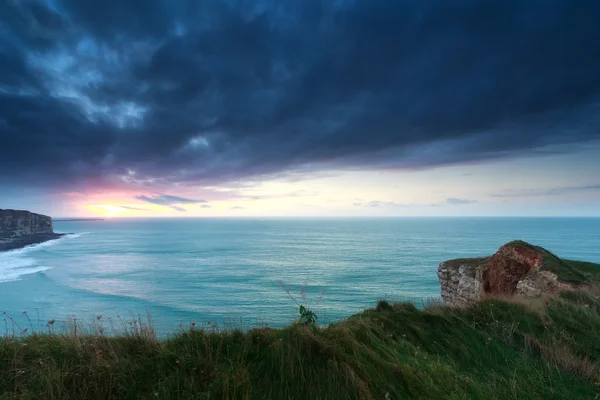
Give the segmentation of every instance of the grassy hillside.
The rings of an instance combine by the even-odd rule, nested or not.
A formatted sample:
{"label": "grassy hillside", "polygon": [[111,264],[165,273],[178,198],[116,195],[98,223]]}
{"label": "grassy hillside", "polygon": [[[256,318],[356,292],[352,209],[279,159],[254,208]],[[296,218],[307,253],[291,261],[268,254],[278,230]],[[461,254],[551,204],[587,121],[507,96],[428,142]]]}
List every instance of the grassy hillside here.
{"label": "grassy hillside", "polygon": [[524,241],[518,240],[509,243],[527,247],[541,254],[543,261],[543,265],[542,270],[547,270],[556,274],[559,279],[566,282],[577,283],[585,283],[591,280],[597,281],[600,276],[600,264],[562,259],[546,249],[542,247],[533,245]]}
{"label": "grassy hillside", "polygon": [[156,340],[151,331],[137,330],[135,334],[112,337],[97,335],[33,335],[18,339],[0,339],[0,399],[356,399],[594,399],[598,393],[600,352],[600,303],[594,292],[564,292],[558,296],[531,300],[488,300],[480,302],[467,309],[453,309],[434,305],[420,311],[410,304],[389,304],[383,300],[378,306],[324,329],[296,324],[280,330],[263,329],[246,332],[209,332],[193,329],[162,341]]}
{"label": "grassy hillside", "polygon": [[582,261],[570,260],[564,260],[564,261],[571,265],[571,266],[581,274],[588,280],[596,283],[600,283],[600,264]]}

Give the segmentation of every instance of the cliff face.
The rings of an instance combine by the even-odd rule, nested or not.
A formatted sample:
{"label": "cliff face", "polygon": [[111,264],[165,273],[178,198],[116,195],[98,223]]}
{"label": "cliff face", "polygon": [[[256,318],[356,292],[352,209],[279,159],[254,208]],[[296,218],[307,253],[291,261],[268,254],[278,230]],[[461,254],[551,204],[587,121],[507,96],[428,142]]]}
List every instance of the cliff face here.
{"label": "cliff face", "polygon": [[485,259],[460,259],[447,261],[440,264],[437,273],[441,288],[441,296],[445,304],[463,306],[475,301],[481,297],[482,289],[482,270],[480,266]]}
{"label": "cliff face", "polygon": [[445,304],[456,306],[464,306],[487,295],[517,295],[536,296],[562,288],[572,286],[568,283],[559,281],[556,274],[546,270],[541,270],[544,266],[544,259],[541,253],[533,248],[517,243],[510,243],[502,246],[493,256],[485,258],[462,259],[446,261],[440,264],[438,268],[438,277],[441,287],[441,295]]}
{"label": "cliff face", "polygon": [[53,234],[52,218],[48,216],[32,213],[28,211],[18,210],[6,210],[0,209],[0,239],[12,239],[30,235],[43,234]]}

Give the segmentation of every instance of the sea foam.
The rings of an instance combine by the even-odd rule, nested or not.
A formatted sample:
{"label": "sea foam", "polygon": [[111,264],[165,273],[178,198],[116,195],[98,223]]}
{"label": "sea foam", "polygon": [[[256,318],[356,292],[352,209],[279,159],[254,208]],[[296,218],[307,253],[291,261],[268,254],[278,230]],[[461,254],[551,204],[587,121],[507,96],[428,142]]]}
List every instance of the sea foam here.
{"label": "sea foam", "polygon": [[19,250],[2,253],[0,253],[0,283],[5,282],[18,280],[21,276],[41,272],[50,268],[40,266],[36,266],[36,260],[30,257],[23,256],[28,252],[21,251],[26,249],[19,249]]}
{"label": "sea foam", "polygon": [[66,239],[79,237],[82,234],[67,234],[61,238],[41,243],[31,245],[21,248],[0,253],[0,283],[18,280],[25,275],[33,274],[45,271],[51,268],[38,265],[36,259],[31,257],[31,253],[57,244]]}

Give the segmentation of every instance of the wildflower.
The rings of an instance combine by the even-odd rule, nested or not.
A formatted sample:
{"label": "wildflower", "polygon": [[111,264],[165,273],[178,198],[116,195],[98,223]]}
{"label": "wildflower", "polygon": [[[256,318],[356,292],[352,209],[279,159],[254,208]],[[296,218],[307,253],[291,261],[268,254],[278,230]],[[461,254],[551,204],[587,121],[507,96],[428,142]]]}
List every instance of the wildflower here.
{"label": "wildflower", "polygon": [[594,381],[594,384],[596,387],[600,387],[600,381],[596,381],[595,383]]}
{"label": "wildflower", "polygon": [[584,307],[589,308],[589,304],[584,304]]}

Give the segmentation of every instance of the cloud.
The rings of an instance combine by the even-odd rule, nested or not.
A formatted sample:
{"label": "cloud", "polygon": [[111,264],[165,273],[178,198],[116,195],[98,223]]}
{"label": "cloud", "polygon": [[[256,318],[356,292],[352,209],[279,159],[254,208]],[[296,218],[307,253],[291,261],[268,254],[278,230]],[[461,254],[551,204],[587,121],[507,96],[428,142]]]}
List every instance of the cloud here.
{"label": "cloud", "polygon": [[453,198],[449,198],[446,200],[446,204],[455,205],[453,206],[464,205],[473,204],[477,203],[477,201],[468,199]]}
{"label": "cloud", "polygon": [[136,199],[144,201],[150,203],[158,205],[162,205],[167,206],[175,204],[192,204],[205,203],[205,200],[197,199],[192,199],[176,196],[170,195],[161,194],[150,197],[145,195],[141,195],[135,196]]}
{"label": "cloud", "polygon": [[207,204],[203,204],[199,207],[204,208],[211,208],[213,207]]}
{"label": "cloud", "polygon": [[387,201],[371,201],[366,203],[360,202],[355,202],[354,201],[353,206],[362,207],[377,208],[382,207],[406,207],[411,205],[409,204],[405,204]]}
{"label": "cloud", "polygon": [[197,199],[191,199],[178,196],[163,194],[159,194],[151,197],[150,196],[142,195],[135,196],[136,199],[157,205],[170,207],[172,209],[181,212],[186,212],[187,210],[179,205],[186,204],[194,204],[205,203],[205,200]]}
{"label": "cloud", "polygon": [[575,193],[588,192],[600,191],[600,184],[596,185],[586,185],[562,187],[543,189],[510,190],[500,193],[492,194],[491,197],[501,198],[518,197],[550,196],[555,196]]}
{"label": "cloud", "polygon": [[149,210],[147,208],[135,207],[120,205],[119,205],[115,207],[118,207],[124,209],[136,211],[145,211]]}
{"label": "cloud", "polygon": [[294,191],[285,193],[274,194],[260,195],[249,195],[247,196],[241,193],[237,196],[240,198],[247,198],[253,200],[276,199],[280,198],[301,197],[319,196],[319,191],[296,190],[298,191]]}
{"label": "cloud", "polygon": [[600,53],[593,50],[600,35],[600,2],[556,0],[541,2],[381,0],[279,2],[275,0],[256,2],[207,1],[109,0],[101,3],[72,0],[50,1],[2,2],[0,12],[5,22],[0,32],[0,169],[12,172],[0,175],[0,185],[61,186],[61,190],[78,187],[124,187],[154,191],[190,185],[205,185],[285,174],[302,178],[327,168],[425,168],[544,153],[547,145],[555,145],[559,152],[568,152],[572,145],[599,139],[600,112]]}
{"label": "cloud", "polygon": [[233,210],[245,210],[245,207],[239,206],[234,206],[229,209]]}

